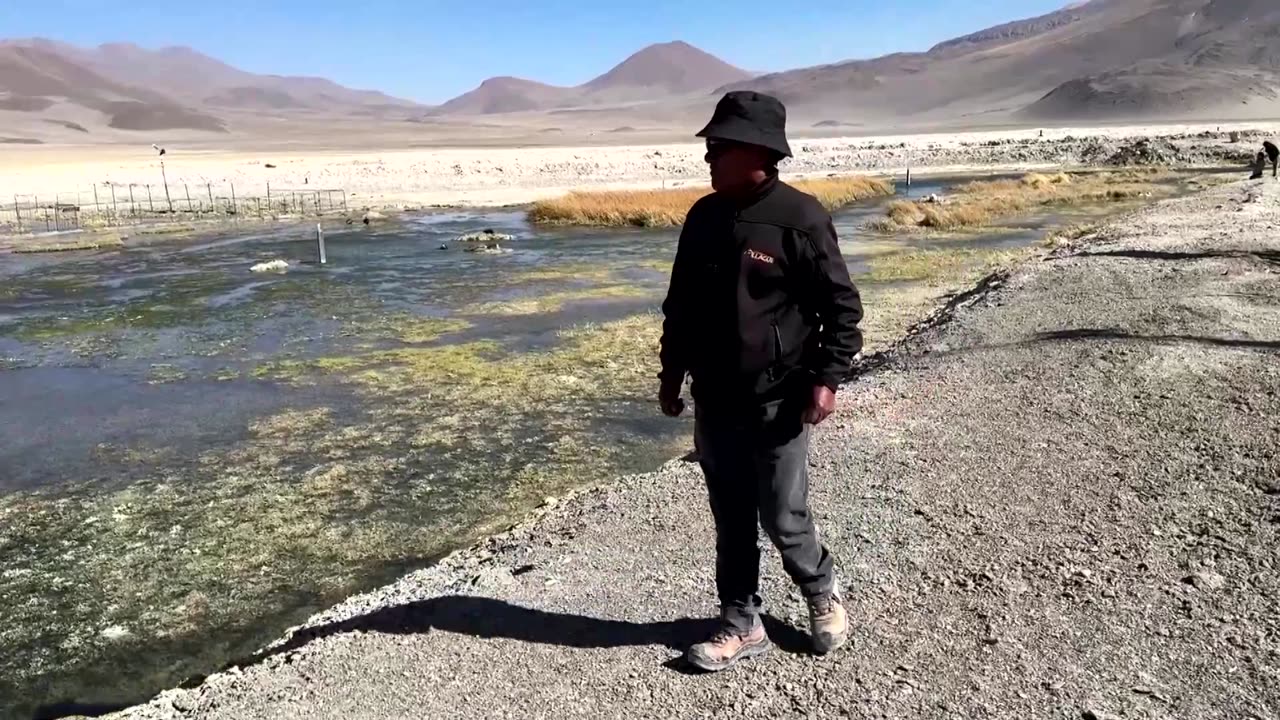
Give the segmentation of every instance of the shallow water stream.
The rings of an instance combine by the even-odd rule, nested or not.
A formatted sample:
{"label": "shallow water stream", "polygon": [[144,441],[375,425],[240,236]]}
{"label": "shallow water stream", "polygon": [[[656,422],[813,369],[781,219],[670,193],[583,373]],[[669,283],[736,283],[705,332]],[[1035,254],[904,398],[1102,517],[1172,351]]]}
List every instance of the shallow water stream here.
{"label": "shallow water stream", "polygon": [[[624,473],[650,470],[687,449],[690,419],[662,419],[654,406],[658,309],[675,245],[676,231],[531,228],[519,212],[422,213],[395,224],[328,231],[326,266],[317,265],[311,232],[301,228],[235,233],[202,241],[53,255],[0,256],[0,631],[0,715],[27,715],[47,703],[130,703],[251,652],[308,615],[354,592],[373,587],[504,524],[555,493]],[[856,229],[886,201],[870,201],[836,213],[836,226],[855,276],[884,254],[934,246],[1024,247],[1073,214],[1032,219],[1016,231],[947,239],[911,236],[870,239]],[[450,240],[483,227],[517,236],[503,254],[467,253]],[[248,272],[251,265],[276,258],[290,263],[284,274]],[[912,196],[946,190],[940,181],[915,184]]]}

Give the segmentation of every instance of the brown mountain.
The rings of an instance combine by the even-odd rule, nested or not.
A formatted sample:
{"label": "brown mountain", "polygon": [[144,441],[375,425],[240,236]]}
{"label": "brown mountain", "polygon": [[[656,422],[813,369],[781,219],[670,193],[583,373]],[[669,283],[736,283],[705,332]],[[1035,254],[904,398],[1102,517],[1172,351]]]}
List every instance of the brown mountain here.
{"label": "brown mountain", "polygon": [[[683,119],[705,113],[716,95],[730,89],[752,88],[776,95],[787,102],[794,125],[836,127],[851,123],[882,127],[1027,122],[1218,118],[1223,119],[1280,117],[1280,3],[1273,0],[1090,0],[1035,17],[1008,22],[936,44],[927,50],[752,76],[682,42],[648,47],[603,75],[579,86],[567,89],[514,78],[495,79],[437,109],[440,114],[479,114],[546,111],[602,114],[601,122],[612,122],[623,113]],[[733,78],[713,86],[711,81],[726,74]],[[608,120],[602,116],[606,108],[618,110]]]}
{"label": "brown mountain", "polygon": [[273,111],[288,108],[333,111],[349,111],[355,109],[422,109],[417,104],[374,91],[349,89],[324,78],[251,74],[186,47],[167,47],[152,51],[128,43],[113,43],[78,52],[74,58],[105,76],[122,83],[152,89],[196,106],[207,105],[215,107]]}
{"label": "brown mountain", "polygon": [[[472,91],[429,109],[373,91],[348,89],[326,79],[252,74],[186,48],[145,49],[121,43],[85,49],[46,40],[0,41],[0,126],[15,138],[103,129],[272,132],[293,126],[279,121],[312,118],[324,130],[357,119],[425,121],[412,127],[447,127],[452,133],[487,128],[599,130],[644,127],[657,129],[704,120],[717,96],[727,89],[752,88],[775,94],[787,102],[791,127],[908,128],[995,124],[1170,119],[1236,120],[1280,117],[1280,3],[1273,0],[1091,0],[1036,17],[1008,22],[942,42],[928,49],[760,75],[749,74],[681,41],[647,46],[608,71],[577,86],[562,87],[514,77],[489,78]],[[476,116],[502,116],[480,123]]]}
{"label": "brown mountain", "polygon": [[129,130],[189,129],[222,132],[233,124],[233,114],[263,115],[275,118],[297,116],[349,116],[405,118],[422,113],[423,106],[374,91],[349,89],[323,78],[252,74],[186,48],[169,47],[151,51],[128,43],[111,43],[88,49],[43,39],[0,41],[0,111],[42,113],[61,108],[71,115],[90,110],[101,113],[107,127]]}
{"label": "brown mountain", "polygon": [[221,132],[226,129],[219,119],[184,107],[160,94],[114,82],[46,47],[21,45],[0,45],[0,109],[21,112],[42,112],[62,102],[102,113],[108,127],[126,130],[150,130],[176,128]]}
{"label": "brown mountain", "polygon": [[486,79],[475,89],[452,99],[435,108],[431,114],[438,115],[472,115],[495,114],[537,110],[555,106],[571,98],[574,93],[573,89],[550,85],[520,78],[503,76]]}
{"label": "brown mountain", "polygon": [[1280,117],[1280,63],[1280,4],[1270,0],[1094,0],[1042,16],[1005,24],[938,44],[927,51],[770,74],[719,89],[750,87],[779,95],[807,120],[837,118],[876,123],[973,123],[985,121],[1102,120],[1213,117]]}
{"label": "brown mountain", "polygon": [[703,93],[723,84],[747,79],[752,75],[682,41],[649,45],[633,54],[605,73],[575,87],[555,86],[515,77],[500,77],[487,79],[478,87],[437,107],[433,115],[491,114],[660,101],[694,93]]}

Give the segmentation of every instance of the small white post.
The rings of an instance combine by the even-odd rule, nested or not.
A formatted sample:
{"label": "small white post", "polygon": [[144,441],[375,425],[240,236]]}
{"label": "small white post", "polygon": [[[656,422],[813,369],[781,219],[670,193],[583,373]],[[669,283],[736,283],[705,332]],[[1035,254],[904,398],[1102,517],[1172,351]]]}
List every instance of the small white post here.
{"label": "small white post", "polygon": [[321,223],[317,223],[316,229],[317,233],[317,242],[319,259],[319,263],[323,265],[327,263],[324,235]]}

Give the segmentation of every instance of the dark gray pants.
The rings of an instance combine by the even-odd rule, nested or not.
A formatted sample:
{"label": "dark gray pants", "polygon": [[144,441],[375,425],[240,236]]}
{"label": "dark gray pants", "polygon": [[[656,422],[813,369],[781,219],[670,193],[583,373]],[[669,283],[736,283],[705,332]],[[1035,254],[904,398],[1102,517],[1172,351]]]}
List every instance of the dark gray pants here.
{"label": "dark gray pants", "polygon": [[695,445],[707,484],[716,530],[716,585],[724,619],[734,629],[745,632],[756,624],[762,603],[758,590],[760,556],[757,523],[762,526],[781,556],[783,567],[807,599],[832,591],[834,583],[832,556],[820,542],[808,506],[808,450],[811,428],[802,422],[802,404],[792,401],[781,401],[762,406],[755,414],[715,414],[695,409]]}

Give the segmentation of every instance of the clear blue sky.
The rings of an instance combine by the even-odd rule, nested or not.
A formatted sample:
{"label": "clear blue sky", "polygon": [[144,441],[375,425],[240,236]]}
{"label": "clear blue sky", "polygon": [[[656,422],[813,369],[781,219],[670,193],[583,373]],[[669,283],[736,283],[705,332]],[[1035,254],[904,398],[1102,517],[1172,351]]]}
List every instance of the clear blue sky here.
{"label": "clear blue sky", "polygon": [[513,75],[569,86],[594,77],[647,44],[681,39],[748,70],[773,71],[926,48],[935,42],[1013,19],[1038,15],[1064,6],[1068,0],[990,0],[984,3],[953,0],[848,0],[822,3],[743,0],[522,0],[439,2],[427,0],[71,0],[35,2],[0,0],[0,37],[47,37],[81,45],[123,40],[147,47],[186,45],[252,72],[320,75],[349,86],[374,89],[431,104],[464,92],[491,75]]}

